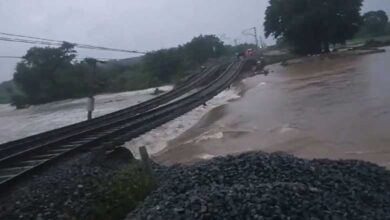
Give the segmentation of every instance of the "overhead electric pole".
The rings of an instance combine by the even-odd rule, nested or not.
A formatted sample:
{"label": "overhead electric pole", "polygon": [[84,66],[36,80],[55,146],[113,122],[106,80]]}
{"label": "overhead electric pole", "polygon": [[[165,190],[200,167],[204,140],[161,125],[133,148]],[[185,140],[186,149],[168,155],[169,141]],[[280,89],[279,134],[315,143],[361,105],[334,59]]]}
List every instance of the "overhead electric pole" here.
{"label": "overhead electric pole", "polygon": [[233,42],[234,40],[234,46],[237,46],[238,44],[238,39],[234,39]]}
{"label": "overhead electric pole", "polygon": [[89,92],[87,106],[87,119],[90,120],[92,119],[92,112],[94,111],[95,107],[95,102],[96,86],[97,82],[96,81],[96,72],[97,64],[100,63],[107,63],[93,58],[86,58],[85,60],[87,64],[89,64],[92,68],[92,73],[89,78]]}
{"label": "overhead electric pole", "polygon": [[259,35],[259,39],[261,48],[266,48],[267,47],[266,43],[265,43],[263,38],[261,38],[263,37]]}
{"label": "overhead electric pole", "polygon": [[257,48],[258,46],[259,48],[259,44],[257,35],[257,31],[256,27],[253,27],[255,40]]}
{"label": "overhead electric pole", "polygon": [[242,34],[247,36],[251,36],[254,37],[256,46],[259,47],[259,44],[257,35],[257,31],[256,27],[251,27],[253,28],[246,29],[242,31]]}

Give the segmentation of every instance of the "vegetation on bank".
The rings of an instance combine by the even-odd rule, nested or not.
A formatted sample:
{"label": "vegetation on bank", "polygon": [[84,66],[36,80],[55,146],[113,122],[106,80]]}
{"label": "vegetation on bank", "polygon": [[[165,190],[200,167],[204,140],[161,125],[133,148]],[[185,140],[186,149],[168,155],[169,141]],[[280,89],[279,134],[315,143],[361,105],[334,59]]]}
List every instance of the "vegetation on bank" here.
{"label": "vegetation on bank", "polygon": [[77,52],[72,44],[66,42],[58,48],[48,47],[34,47],[28,50],[22,61],[17,64],[16,71],[13,78],[13,82],[4,86],[4,96],[3,101],[9,101],[18,108],[70,98],[86,97],[93,94],[118,92],[143,89],[173,83],[186,76],[196,70],[209,59],[232,55],[253,45],[247,44],[235,46],[224,45],[220,39],[212,35],[200,35],[188,43],[174,48],[158,50],[148,53],[144,56],[130,59],[126,62],[119,60],[102,63],[92,59],[76,60]]}
{"label": "vegetation on bank", "polygon": [[330,52],[330,44],[344,44],[348,39],[352,39],[359,30],[362,22],[362,18],[360,13],[363,0],[338,1],[332,0],[270,0],[270,5],[266,10],[264,26],[266,38],[272,35],[275,38],[281,38],[293,47],[294,52],[301,54],[316,54],[324,52]]}
{"label": "vegetation on bank", "polygon": [[270,6],[267,8],[264,25],[265,33],[267,37],[272,36],[277,39],[277,45],[285,47],[290,47],[294,53],[306,55],[307,54],[317,54],[330,52],[331,47],[335,48],[339,45],[344,45],[352,40],[363,42],[382,36],[390,35],[390,26],[387,15],[383,10],[375,11],[371,11],[361,15],[361,9],[363,0],[339,1],[331,0],[270,0]]}
{"label": "vegetation on bank", "polygon": [[92,206],[91,212],[88,217],[88,219],[95,220],[113,220],[124,219],[126,215],[137,207],[150,193],[156,186],[156,184],[153,180],[136,162],[132,162],[127,169],[125,169],[113,178],[113,180],[107,183],[99,183],[101,194],[97,194]]}
{"label": "vegetation on bank", "polygon": [[356,38],[365,38],[378,37],[388,35],[390,35],[390,25],[388,16],[385,11],[381,10],[377,11],[370,11],[364,14],[362,18],[363,20],[363,24],[360,29],[357,35],[356,34]]}

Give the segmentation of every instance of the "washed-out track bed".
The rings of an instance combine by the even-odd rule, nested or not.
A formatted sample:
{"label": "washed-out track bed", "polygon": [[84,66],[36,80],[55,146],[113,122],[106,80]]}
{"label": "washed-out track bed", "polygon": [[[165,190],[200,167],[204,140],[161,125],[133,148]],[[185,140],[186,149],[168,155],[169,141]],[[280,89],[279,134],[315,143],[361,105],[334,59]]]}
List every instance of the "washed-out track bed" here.
{"label": "washed-out track bed", "polygon": [[[65,127],[0,145],[0,192],[6,190],[11,187],[16,183],[52,164],[60,159],[78,152],[87,150],[94,147],[107,144],[112,145],[119,145],[179,116],[202,104],[216,95],[230,85],[240,72],[242,63],[234,62],[224,64],[215,65],[205,69],[203,73],[189,77],[186,82],[172,91],[140,104],[88,121],[79,123]],[[180,99],[179,97],[204,83],[208,81],[207,85],[200,87],[199,91]]]}

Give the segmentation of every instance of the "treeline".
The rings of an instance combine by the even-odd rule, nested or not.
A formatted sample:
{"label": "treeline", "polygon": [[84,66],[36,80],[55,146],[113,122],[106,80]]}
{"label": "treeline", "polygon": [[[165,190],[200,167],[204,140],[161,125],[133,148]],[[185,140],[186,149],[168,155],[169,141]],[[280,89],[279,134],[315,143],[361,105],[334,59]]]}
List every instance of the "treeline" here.
{"label": "treeline", "polygon": [[28,50],[22,61],[17,64],[15,73],[13,79],[14,86],[7,89],[11,97],[11,103],[18,108],[70,98],[78,98],[100,93],[108,93],[143,89],[162,85],[172,83],[186,76],[191,72],[210,59],[233,54],[248,47],[252,47],[254,45],[241,45],[236,47],[224,45],[220,39],[212,35],[202,35],[194,38],[191,42],[174,48],[158,50],[148,53],[144,56],[140,57],[114,61],[110,61],[103,63],[93,59],[87,59],[80,61],[75,60],[77,52],[72,44],[68,43],[64,43],[61,47],[56,48],[50,47],[34,47]]}
{"label": "treeline", "polygon": [[279,38],[288,43],[292,48],[295,53],[302,54],[317,54],[330,52],[330,46],[336,44],[342,44],[353,37],[359,30],[361,22],[361,9],[363,0],[351,0],[347,1],[329,0],[269,0],[270,5],[266,8],[264,27],[266,37],[272,36],[275,38]]}
{"label": "treeline", "polygon": [[310,54],[329,53],[332,46],[347,44],[347,40],[351,40],[355,38],[372,37],[390,34],[388,18],[384,11],[374,11],[362,14],[361,9],[363,4],[363,0],[350,0],[346,1],[332,0],[269,0],[270,5],[266,8],[264,27],[266,37],[271,36],[278,40],[279,45],[290,47],[294,53],[306,55]]}
{"label": "treeline", "polygon": [[388,16],[385,11],[381,10],[377,11],[370,11],[364,14],[362,18],[363,23],[360,29],[360,30],[356,36],[361,38],[376,37],[386,35],[390,35],[390,25]]}

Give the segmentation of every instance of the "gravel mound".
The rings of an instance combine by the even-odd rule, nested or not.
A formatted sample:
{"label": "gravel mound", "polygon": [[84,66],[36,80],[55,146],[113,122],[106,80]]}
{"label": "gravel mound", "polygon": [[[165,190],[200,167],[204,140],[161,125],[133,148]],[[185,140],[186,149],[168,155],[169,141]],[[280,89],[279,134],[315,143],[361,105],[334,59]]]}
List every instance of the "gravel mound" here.
{"label": "gravel mound", "polygon": [[52,167],[20,184],[8,193],[0,196],[0,219],[13,220],[22,220],[26,219],[41,220],[49,220],[53,219],[60,220],[75,219],[74,215],[81,219],[87,219],[94,211],[91,206],[106,189],[101,187],[103,183],[108,183],[119,173],[128,167],[129,162],[122,160],[115,159],[111,160],[103,156],[101,152],[90,152],[81,154],[61,163],[56,164]]}
{"label": "gravel mound", "polygon": [[134,219],[168,219],[172,220],[177,219],[308,219],[312,220],[323,219],[390,219],[390,171],[376,165],[367,162],[347,160],[343,161],[319,160],[308,160],[300,159],[284,154],[269,154],[257,152],[219,158],[189,166],[177,166],[162,168],[157,171],[160,181],[160,187],[148,197],[142,206],[128,215],[127,220]]}

